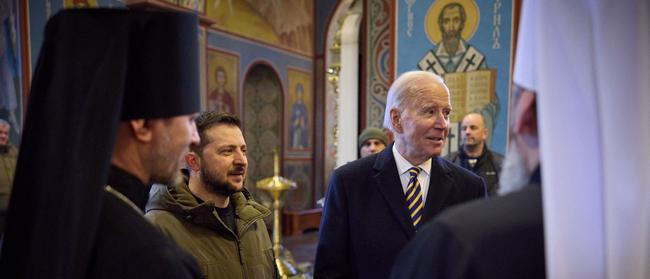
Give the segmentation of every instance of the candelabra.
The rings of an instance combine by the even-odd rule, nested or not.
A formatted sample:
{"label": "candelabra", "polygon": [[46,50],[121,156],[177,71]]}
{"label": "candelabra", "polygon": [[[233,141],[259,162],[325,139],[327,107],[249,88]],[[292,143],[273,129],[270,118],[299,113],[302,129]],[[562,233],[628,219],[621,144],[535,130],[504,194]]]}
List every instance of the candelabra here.
{"label": "candelabra", "polygon": [[277,150],[273,150],[274,162],[274,175],[271,177],[265,178],[257,182],[257,188],[266,192],[270,195],[273,200],[273,230],[272,234],[273,242],[273,248],[275,259],[275,263],[280,276],[280,278],[308,278],[303,273],[303,272],[296,268],[296,264],[290,252],[282,247],[281,242],[281,201],[284,193],[297,187],[296,183],[279,175],[279,162]]}

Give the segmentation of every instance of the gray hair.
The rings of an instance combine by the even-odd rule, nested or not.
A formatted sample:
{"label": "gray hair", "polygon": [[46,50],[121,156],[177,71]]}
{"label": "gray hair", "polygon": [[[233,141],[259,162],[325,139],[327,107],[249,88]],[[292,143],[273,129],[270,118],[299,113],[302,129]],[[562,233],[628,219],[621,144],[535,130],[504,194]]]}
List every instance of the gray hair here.
{"label": "gray hair", "polygon": [[396,132],[392,126],[390,112],[393,108],[402,111],[410,104],[418,99],[425,94],[428,94],[438,86],[442,86],[448,90],[444,82],[443,78],[433,73],[425,71],[410,71],[402,74],[394,81],[389,89],[387,96],[385,112],[383,126],[394,132]]}
{"label": "gray hair", "polygon": [[11,127],[10,123],[3,119],[0,119],[0,126],[2,127],[6,127],[10,128]]}

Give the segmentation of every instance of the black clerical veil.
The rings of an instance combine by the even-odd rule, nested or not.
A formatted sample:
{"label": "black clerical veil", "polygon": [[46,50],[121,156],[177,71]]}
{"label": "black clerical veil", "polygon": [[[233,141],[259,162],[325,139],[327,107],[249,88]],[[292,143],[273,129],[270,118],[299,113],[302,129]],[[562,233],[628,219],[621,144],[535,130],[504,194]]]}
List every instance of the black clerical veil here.
{"label": "black clerical veil", "polygon": [[101,9],[62,10],[52,17],[46,25],[45,37],[33,78],[28,109],[17,166],[0,261],[0,278],[84,278],[92,252],[104,188],[107,178],[117,126],[120,120],[143,118],[163,118],[199,112],[197,18],[194,14]]}

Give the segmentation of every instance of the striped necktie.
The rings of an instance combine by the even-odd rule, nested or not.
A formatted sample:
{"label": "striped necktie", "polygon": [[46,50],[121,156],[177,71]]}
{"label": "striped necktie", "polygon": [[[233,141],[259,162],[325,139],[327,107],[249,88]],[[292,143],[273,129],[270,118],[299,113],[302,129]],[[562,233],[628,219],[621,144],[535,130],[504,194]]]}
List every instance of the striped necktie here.
{"label": "striped necktie", "polygon": [[408,170],[410,177],[407,187],[406,194],[406,199],[411,219],[416,230],[421,221],[422,216],[423,202],[421,188],[419,182],[417,178],[421,168],[413,167]]}

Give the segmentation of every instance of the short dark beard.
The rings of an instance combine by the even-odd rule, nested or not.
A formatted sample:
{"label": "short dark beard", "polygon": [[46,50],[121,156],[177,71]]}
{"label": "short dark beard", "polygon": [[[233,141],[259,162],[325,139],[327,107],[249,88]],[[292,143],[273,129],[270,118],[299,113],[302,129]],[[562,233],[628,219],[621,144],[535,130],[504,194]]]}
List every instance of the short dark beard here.
{"label": "short dark beard", "polygon": [[222,196],[228,197],[237,192],[242,191],[238,189],[233,185],[227,181],[221,180],[211,173],[205,166],[206,165],[202,163],[200,173],[203,184],[207,186],[207,190],[215,194]]}
{"label": "short dark beard", "polygon": [[446,50],[450,55],[454,55],[457,51],[460,45],[460,36],[456,35],[457,36],[443,36],[443,43]]}

